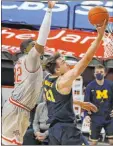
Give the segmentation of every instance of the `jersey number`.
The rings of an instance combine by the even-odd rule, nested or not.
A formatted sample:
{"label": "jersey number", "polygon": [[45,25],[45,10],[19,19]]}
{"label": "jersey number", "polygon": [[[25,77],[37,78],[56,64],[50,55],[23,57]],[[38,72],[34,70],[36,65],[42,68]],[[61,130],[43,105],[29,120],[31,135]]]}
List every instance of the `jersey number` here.
{"label": "jersey number", "polygon": [[43,89],[45,90],[45,94],[48,101],[55,102],[55,99],[53,95],[52,90],[48,89],[50,90]]}
{"label": "jersey number", "polygon": [[21,78],[20,80],[22,73],[22,68],[20,67],[18,67],[14,69],[14,78],[16,83],[21,82]]}

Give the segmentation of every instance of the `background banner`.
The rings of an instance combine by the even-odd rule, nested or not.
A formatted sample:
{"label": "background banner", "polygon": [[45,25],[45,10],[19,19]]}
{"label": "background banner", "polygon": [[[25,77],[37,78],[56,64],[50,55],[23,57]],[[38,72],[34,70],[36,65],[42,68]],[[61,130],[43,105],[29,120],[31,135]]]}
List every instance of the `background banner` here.
{"label": "background banner", "polygon": [[[51,30],[46,46],[46,51],[51,51],[53,52],[58,51],[61,53],[71,53],[78,57],[82,57],[86,52],[88,48],[95,39],[97,34],[93,32],[88,32],[76,30],[64,29],[58,29],[56,30]],[[17,53],[20,51],[19,47],[21,42],[26,39],[32,38],[35,40],[36,40],[38,35],[38,31],[25,30],[17,29],[6,28],[2,28],[2,51],[8,51],[12,53]],[[103,57],[103,44],[101,44],[100,47],[96,53],[95,56],[100,58]]]}
{"label": "background banner", "polygon": [[[65,1],[67,2],[60,1],[60,2],[56,4],[55,8],[53,8],[53,17],[52,26],[55,27],[75,28],[89,29],[93,29],[95,28],[91,25],[89,23],[87,15],[90,8],[96,6],[96,5],[101,6],[105,6],[109,12],[112,17],[113,15],[113,2],[108,0],[106,1],[86,1],[76,0],[75,2],[73,1]],[[46,3],[38,2],[32,2],[24,1],[22,2],[13,0],[9,2],[8,0],[4,0],[3,2],[2,0],[2,22],[11,23],[17,23],[33,25],[40,26],[40,25],[42,22],[45,12],[47,8],[47,4]]]}

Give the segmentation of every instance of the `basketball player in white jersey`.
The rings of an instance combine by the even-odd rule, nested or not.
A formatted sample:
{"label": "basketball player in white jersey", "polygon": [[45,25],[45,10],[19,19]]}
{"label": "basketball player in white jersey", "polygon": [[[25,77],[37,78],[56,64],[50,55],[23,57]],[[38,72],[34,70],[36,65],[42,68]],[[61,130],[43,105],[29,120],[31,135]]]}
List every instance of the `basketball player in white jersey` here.
{"label": "basketball player in white jersey", "polygon": [[42,85],[43,77],[43,73],[40,61],[41,54],[42,56],[44,52],[44,47],[50,31],[52,13],[52,9],[54,6],[56,2],[52,1],[48,2],[48,8],[41,26],[39,31],[39,35],[38,38],[35,43],[30,39],[23,42],[20,46],[21,51],[25,54],[27,54],[20,58],[19,59],[16,64],[14,69],[15,73],[15,86],[11,96],[8,101],[4,104],[2,118],[2,144],[5,145],[19,145],[23,143],[23,137],[29,125],[29,120],[30,112],[34,107],[37,101],[37,96],[38,98]]}

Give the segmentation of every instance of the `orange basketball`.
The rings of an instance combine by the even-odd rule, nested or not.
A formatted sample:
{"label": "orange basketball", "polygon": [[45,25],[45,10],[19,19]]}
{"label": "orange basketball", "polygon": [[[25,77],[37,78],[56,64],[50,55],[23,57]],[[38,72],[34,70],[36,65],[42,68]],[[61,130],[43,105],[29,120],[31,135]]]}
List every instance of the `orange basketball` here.
{"label": "orange basketball", "polygon": [[89,20],[92,25],[96,25],[101,26],[106,18],[107,22],[109,18],[109,14],[106,8],[101,6],[97,6],[89,10],[88,17]]}

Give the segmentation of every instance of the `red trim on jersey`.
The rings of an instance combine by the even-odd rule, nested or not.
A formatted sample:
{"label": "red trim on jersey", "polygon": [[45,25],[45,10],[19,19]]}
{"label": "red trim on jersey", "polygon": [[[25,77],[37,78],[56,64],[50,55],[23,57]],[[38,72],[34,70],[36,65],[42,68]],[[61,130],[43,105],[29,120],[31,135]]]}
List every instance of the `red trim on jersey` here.
{"label": "red trim on jersey", "polygon": [[9,100],[11,103],[15,105],[28,111],[29,113],[31,110],[31,109],[27,107],[21,103],[20,103],[16,101],[10,97]]}
{"label": "red trim on jersey", "polygon": [[13,90],[14,86],[7,86],[3,85],[0,87],[5,88],[12,88]]}
{"label": "red trim on jersey", "polygon": [[29,73],[33,73],[37,72],[40,68],[40,66],[34,71],[29,71],[26,66],[26,59],[24,62],[25,68]]}
{"label": "red trim on jersey", "polygon": [[6,138],[2,136],[2,140],[3,139],[11,143],[14,143],[18,145],[23,145],[15,140],[17,139],[15,139],[11,140]]}

